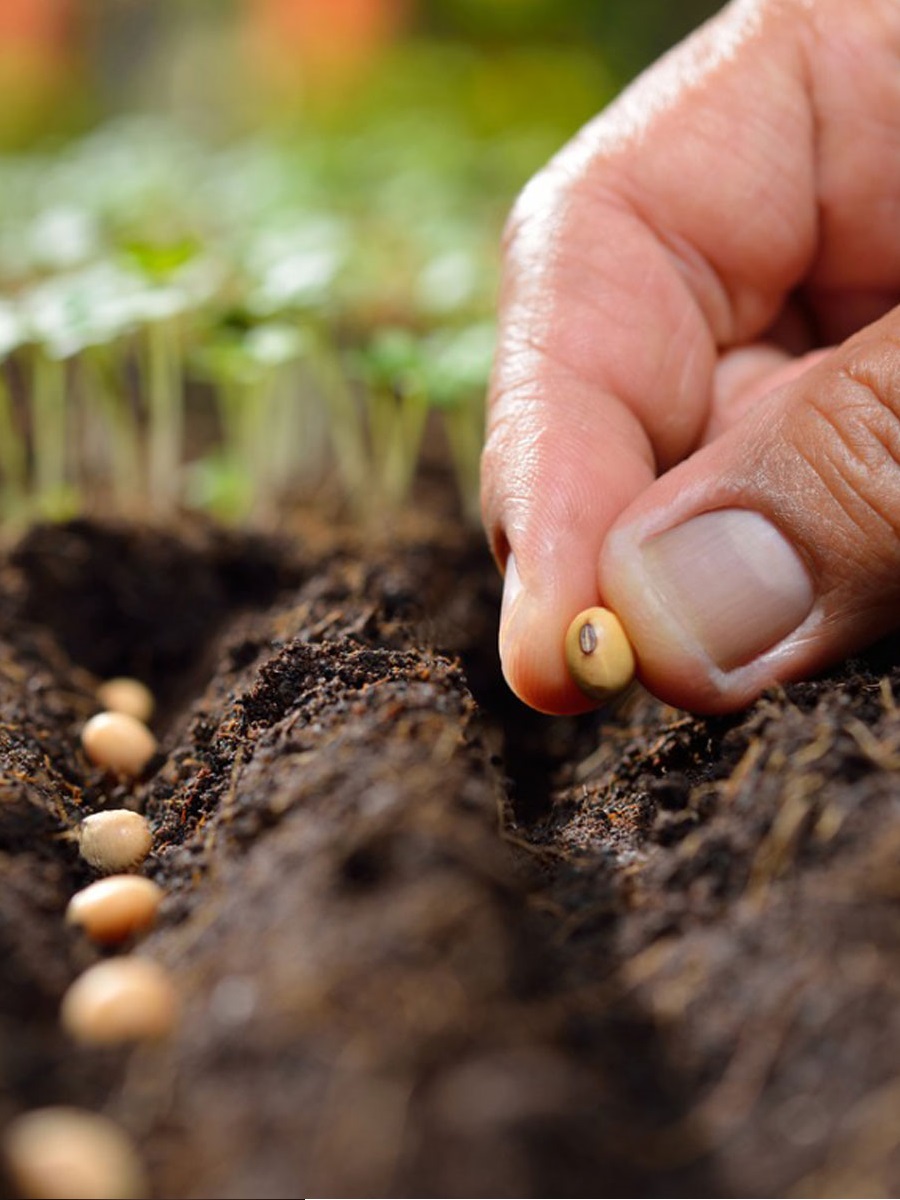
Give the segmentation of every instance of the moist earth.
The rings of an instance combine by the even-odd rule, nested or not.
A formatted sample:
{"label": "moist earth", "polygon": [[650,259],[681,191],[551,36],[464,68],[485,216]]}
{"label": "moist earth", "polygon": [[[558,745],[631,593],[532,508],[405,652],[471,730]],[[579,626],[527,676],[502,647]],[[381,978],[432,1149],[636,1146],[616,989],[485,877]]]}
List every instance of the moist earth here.
{"label": "moist earth", "polygon": [[[91,521],[32,527],[2,559],[0,601],[0,1121],[42,1104],[72,1103],[111,1114],[138,1142],[157,1197],[442,1196],[890,1196],[900,1191],[900,732],[898,644],[889,642],[819,679],[768,692],[752,708],[728,718],[700,719],[660,704],[637,687],[601,712],[569,721],[531,714],[504,690],[494,649],[499,586],[479,534],[441,513],[376,540],[318,526],[281,537],[241,534],[190,521],[169,529]],[[126,805],[146,812],[156,836],[145,870],[167,893],[158,927],[134,948],[167,966],[183,999],[178,1031],[162,1042],[115,1049],[75,1046],[58,1027],[59,1002],[71,980],[102,953],[63,920],[68,897],[92,878],[70,833],[89,811]],[[86,761],[78,740],[99,680],[119,673],[141,677],[158,696],[159,753],[138,784],[120,784]]]}

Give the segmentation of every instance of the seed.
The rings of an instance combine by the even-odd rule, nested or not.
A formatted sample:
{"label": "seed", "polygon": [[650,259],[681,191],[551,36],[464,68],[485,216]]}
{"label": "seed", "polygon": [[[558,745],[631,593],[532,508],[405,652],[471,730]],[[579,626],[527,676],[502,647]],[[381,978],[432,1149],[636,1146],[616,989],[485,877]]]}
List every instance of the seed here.
{"label": "seed", "polygon": [[565,640],[565,654],[570,674],[581,691],[594,700],[603,701],[623,690],[632,681],[635,671],[635,660],[633,651],[619,619],[609,610],[602,607],[592,607],[581,612],[570,624]]}
{"label": "seed", "polygon": [[153,924],[164,893],[160,887],[151,880],[138,876],[114,875],[93,883],[72,896],[66,912],[66,922],[80,926],[95,941],[102,944],[113,944],[150,928]]}
{"label": "seed", "polygon": [[33,1110],[16,1118],[8,1125],[3,1138],[5,1160],[18,1192],[29,1200],[53,1200],[62,1196],[74,1200],[141,1200],[149,1191],[143,1168],[133,1145],[124,1131],[106,1117],[84,1110],[60,1106]]}
{"label": "seed", "polygon": [[78,1041],[93,1044],[111,1044],[126,1041],[160,1038],[169,1033],[175,1024],[178,1006],[175,991],[168,975],[160,965],[146,958],[129,956],[103,960],[91,967],[73,982],[63,998],[60,1014],[64,1029]]}
{"label": "seed", "polygon": [[123,712],[102,712],[89,719],[83,728],[81,738],[83,747],[89,759],[97,765],[120,775],[139,776],[157,750],[157,742],[151,731],[138,719]]}
{"label": "seed", "polygon": [[91,814],[82,821],[75,832],[81,855],[90,865],[106,875],[135,869],[147,856],[152,846],[152,833],[149,823],[142,815],[125,809],[113,809]]}
{"label": "seed", "polygon": [[131,716],[140,721],[146,723],[151,719],[155,706],[155,700],[151,691],[141,681],[128,677],[114,677],[102,683],[97,690],[97,698],[105,709]]}

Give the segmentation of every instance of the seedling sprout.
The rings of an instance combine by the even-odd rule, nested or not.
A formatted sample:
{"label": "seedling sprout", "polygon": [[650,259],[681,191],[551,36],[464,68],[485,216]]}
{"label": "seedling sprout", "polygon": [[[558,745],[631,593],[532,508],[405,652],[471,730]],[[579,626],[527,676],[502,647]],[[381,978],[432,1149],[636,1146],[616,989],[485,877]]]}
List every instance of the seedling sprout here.
{"label": "seedling sprout", "polygon": [[[445,426],[465,510],[473,515],[502,223],[515,192],[575,126],[607,97],[608,81],[597,77],[598,95],[586,95],[584,53],[553,66],[557,84],[528,109],[530,60],[509,68],[417,44],[414,54],[394,56],[370,100],[318,125],[312,116],[217,145],[150,116],[120,118],[56,149],[0,157],[0,517],[6,524],[85,511],[170,518],[186,503],[233,522],[278,523],[296,498],[311,498],[326,479],[356,511],[375,519],[409,498],[430,420]],[[509,98],[501,118],[481,105],[486,71],[499,71],[496,95]]]}

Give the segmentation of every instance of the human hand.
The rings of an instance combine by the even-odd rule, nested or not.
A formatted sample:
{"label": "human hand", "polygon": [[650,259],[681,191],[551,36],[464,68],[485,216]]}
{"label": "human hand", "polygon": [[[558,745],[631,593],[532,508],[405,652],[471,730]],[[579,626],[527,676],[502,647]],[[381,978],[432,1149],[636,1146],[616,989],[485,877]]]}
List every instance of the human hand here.
{"label": "human hand", "polygon": [[499,641],[506,679],[521,698],[545,712],[578,712],[591,707],[567,674],[562,650],[566,626],[579,610],[601,602],[618,613],[635,647],[641,678],[661,699],[700,711],[741,707],[772,682],[806,676],[900,625],[900,225],[900,7],[895,0],[747,0],[731,5],[643,76],[557,156],[525,189],[508,224],[500,329],[482,471],[484,520],[506,579]]}

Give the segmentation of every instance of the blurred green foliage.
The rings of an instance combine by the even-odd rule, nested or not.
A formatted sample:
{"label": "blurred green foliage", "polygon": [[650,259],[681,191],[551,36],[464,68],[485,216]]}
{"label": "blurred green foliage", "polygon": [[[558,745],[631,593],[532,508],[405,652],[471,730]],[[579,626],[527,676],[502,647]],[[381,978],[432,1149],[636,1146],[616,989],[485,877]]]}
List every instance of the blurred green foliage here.
{"label": "blurred green foliage", "polygon": [[601,59],[618,89],[682,37],[722,7],[722,0],[435,0],[422,8],[429,28],[437,33],[493,43],[579,46]]}
{"label": "blurred green foliage", "polygon": [[[712,7],[708,4],[584,3],[579,0],[438,0],[420,7],[414,33],[382,50],[357,84],[324,103],[304,93],[209,124],[188,107],[175,118],[134,114],[105,122],[76,139],[0,156],[0,509],[8,516],[64,515],[92,502],[165,514],[182,503],[202,506],[227,519],[273,521],[291,499],[337,477],[349,501],[371,515],[405,502],[429,418],[442,426],[467,510],[475,510],[483,399],[492,353],[500,229],[521,184],[579,127],[612,97],[626,73]],[[121,11],[112,44],[140,18],[166,47],[185,19],[195,32],[221,28],[240,6],[178,3],[154,11],[139,2]]]}

